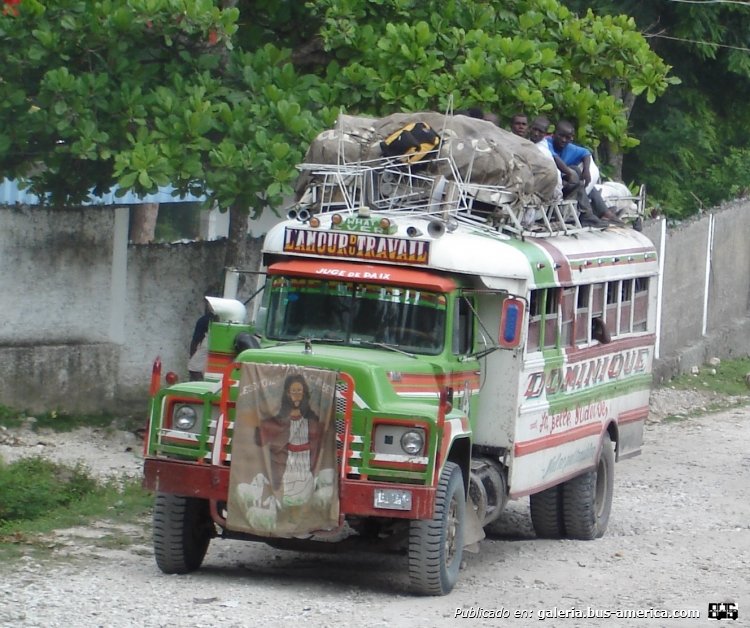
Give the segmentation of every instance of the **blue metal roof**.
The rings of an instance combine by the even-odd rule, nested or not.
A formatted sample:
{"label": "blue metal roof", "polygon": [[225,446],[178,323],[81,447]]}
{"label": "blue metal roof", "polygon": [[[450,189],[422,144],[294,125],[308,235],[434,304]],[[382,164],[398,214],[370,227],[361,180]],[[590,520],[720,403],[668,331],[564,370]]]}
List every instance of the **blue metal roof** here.
{"label": "blue metal roof", "polygon": [[[156,203],[163,204],[168,203],[206,201],[206,196],[187,195],[182,197],[176,197],[171,194],[175,189],[171,186],[166,186],[159,189],[157,193],[139,197],[130,191],[121,197],[115,197],[117,186],[104,196],[95,196],[91,194],[88,201],[81,203],[81,205],[131,205],[143,203]],[[26,190],[21,190],[15,180],[3,179],[0,185],[0,205],[14,205],[18,204],[31,206],[40,204],[40,198]]]}

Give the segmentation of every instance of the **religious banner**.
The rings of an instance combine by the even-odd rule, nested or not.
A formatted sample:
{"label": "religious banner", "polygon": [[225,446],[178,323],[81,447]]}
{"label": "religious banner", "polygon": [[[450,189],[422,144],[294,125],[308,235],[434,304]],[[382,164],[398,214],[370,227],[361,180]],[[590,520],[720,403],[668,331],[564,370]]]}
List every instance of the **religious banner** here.
{"label": "religious banner", "polygon": [[336,371],[291,366],[247,363],[242,365],[232,441],[227,521],[228,529],[265,536],[291,538],[308,535],[316,531],[331,530],[339,526],[339,494],[336,467],[335,391]]}

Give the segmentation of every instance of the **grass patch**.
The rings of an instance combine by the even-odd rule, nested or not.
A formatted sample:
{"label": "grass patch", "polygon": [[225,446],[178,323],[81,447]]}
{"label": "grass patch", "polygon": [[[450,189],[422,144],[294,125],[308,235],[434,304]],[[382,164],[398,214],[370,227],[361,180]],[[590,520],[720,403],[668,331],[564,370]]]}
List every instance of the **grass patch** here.
{"label": "grass patch", "polygon": [[[52,462],[39,457],[30,457],[8,464],[0,464],[0,495],[4,495],[0,507],[0,562],[31,553],[36,555],[54,549],[46,535],[56,529],[90,525],[91,521],[104,519],[115,524],[141,524],[152,508],[152,495],[140,487],[140,479],[96,481],[82,464],[72,467]],[[130,543],[125,536],[114,534],[95,541],[114,546]]]}
{"label": "grass patch", "polygon": [[707,365],[701,366],[698,374],[683,374],[671,380],[668,384],[675,388],[687,390],[707,391],[726,396],[750,396],[750,390],[746,381],[746,376],[750,371],[750,358],[741,359],[721,361],[719,365],[714,367]]}
{"label": "grass patch", "polygon": [[18,428],[25,424],[34,431],[45,430],[52,430],[58,432],[69,432],[81,427],[102,428],[113,430],[124,430],[131,431],[144,426],[144,416],[116,417],[109,414],[97,414],[93,415],[81,414],[70,414],[63,412],[54,411],[32,414],[25,411],[20,411],[0,405],[0,425],[9,428]]}

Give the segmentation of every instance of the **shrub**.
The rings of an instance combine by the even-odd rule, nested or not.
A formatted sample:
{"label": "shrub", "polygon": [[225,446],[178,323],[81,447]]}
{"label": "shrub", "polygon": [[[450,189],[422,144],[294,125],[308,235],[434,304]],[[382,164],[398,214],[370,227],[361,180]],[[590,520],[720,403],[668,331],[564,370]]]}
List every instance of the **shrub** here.
{"label": "shrub", "polygon": [[98,490],[97,484],[85,466],[79,464],[74,467],[67,467],[39,457],[28,457],[6,465],[0,463],[0,494],[3,498],[0,502],[0,523],[21,520],[34,520],[58,508],[67,506]]}

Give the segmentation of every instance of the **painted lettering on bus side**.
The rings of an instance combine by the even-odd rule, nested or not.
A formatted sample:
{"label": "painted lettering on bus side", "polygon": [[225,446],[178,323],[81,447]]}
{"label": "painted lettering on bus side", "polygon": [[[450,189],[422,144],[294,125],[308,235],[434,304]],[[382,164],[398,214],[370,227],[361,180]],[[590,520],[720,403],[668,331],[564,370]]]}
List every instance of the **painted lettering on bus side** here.
{"label": "painted lettering on bus side", "polygon": [[320,275],[349,278],[369,279],[390,280],[391,278],[391,273],[383,272],[361,271],[350,271],[334,268],[321,267],[315,270],[315,274]]}
{"label": "painted lettering on bus side", "polygon": [[303,253],[348,258],[417,264],[427,264],[429,260],[429,242],[417,240],[390,237],[374,234],[350,234],[294,228],[289,227],[285,230],[283,250],[288,253]]}
{"label": "painted lettering on bus side", "polygon": [[574,466],[578,466],[593,459],[596,453],[596,446],[592,443],[591,443],[568,454],[558,454],[550,459],[547,466],[542,475],[543,480],[554,474],[562,472],[568,468]]}
{"label": "painted lettering on bus side", "polygon": [[538,423],[532,426],[532,430],[536,426],[540,434],[549,435],[571,428],[590,423],[600,422],[606,419],[609,413],[609,404],[605,401],[596,401],[591,403],[574,407],[571,409],[565,409],[555,413],[543,412]]}
{"label": "painted lettering on bus side", "polygon": [[651,348],[640,348],[618,353],[611,356],[605,356],[585,362],[552,369],[548,371],[539,371],[529,375],[524,395],[526,399],[533,399],[541,397],[543,393],[550,395],[584,389],[591,386],[615,380],[619,378],[645,372]]}

